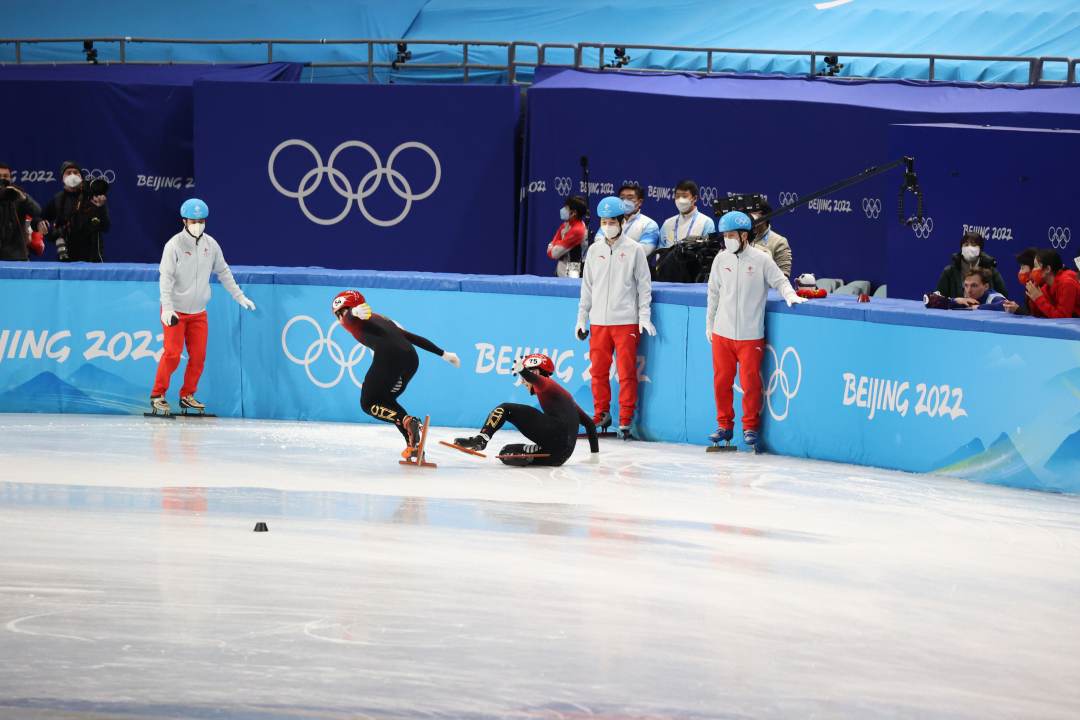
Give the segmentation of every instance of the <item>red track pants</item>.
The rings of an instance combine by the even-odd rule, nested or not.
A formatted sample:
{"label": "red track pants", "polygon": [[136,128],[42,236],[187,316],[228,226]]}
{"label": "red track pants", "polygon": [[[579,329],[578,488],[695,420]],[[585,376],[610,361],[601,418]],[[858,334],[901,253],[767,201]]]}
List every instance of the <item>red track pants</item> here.
{"label": "red track pants", "polygon": [[637,324],[604,326],[596,325],[591,326],[590,347],[591,371],[595,416],[611,410],[610,370],[614,351],[620,387],[619,394],[619,425],[630,425],[636,408],[637,400],[637,351],[639,340],[639,329]]}
{"label": "red track pants", "polygon": [[765,344],[765,339],[736,341],[713,333],[712,338],[712,355],[714,375],[714,391],[717,410],[717,420],[719,428],[734,429],[733,386],[737,364],[740,383],[743,389],[742,424],[744,430],[759,430],[762,407],[762,381],[760,373]]}
{"label": "red track pants", "polygon": [[180,321],[175,325],[170,327],[163,324],[164,334],[164,350],[159,363],[152,392],[153,396],[164,395],[168,389],[171,376],[178,366],[185,343],[188,354],[188,360],[180,395],[184,397],[195,393],[205,364],[207,337],[208,333],[207,312],[203,311],[195,314],[176,313]]}

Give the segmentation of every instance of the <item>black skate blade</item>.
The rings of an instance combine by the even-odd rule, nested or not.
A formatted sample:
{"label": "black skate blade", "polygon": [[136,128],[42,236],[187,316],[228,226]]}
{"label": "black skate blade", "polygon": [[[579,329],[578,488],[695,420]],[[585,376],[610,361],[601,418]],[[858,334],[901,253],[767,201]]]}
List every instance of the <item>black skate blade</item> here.
{"label": "black skate blade", "polygon": [[216,418],[219,417],[215,414],[208,413],[188,412],[181,412],[178,417],[187,418]]}
{"label": "black skate blade", "polygon": [[715,445],[704,448],[707,453],[716,453],[733,452],[737,451],[737,447],[734,445]]}
{"label": "black skate blade", "polygon": [[457,450],[464,453],[482,458],[486,458],[486,454],[449,442],[439,440],[440,444]]}
{"label": "black skate blade", "polygon": [[512,453],[508,454],[500,454],[495,457],[500,460],[511,459],[526,459],[547,458],[551,455],[546,453],[528,454],[515,454]]}
{"label": "black skate blade", "polygon": [[162,419],[174,420],[176,416],[172,414],[154,413],[153,412],[147,413],[143,412],[143,417],[152,417]]}

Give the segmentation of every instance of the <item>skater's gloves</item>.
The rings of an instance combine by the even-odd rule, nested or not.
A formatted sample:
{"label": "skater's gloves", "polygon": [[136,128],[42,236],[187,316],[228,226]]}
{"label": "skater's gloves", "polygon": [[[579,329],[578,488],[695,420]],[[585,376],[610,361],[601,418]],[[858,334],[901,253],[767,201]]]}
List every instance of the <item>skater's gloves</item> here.
{"label": "skater's gloves", "polygon": [[163,310],[161,314],[161,320],[163,325],[171,327],[178,323],[178,317],[174,311],[170,310]]}
{"label": "skater's gloves", "polygon": [[583,322],[579,322],[576,326],[575,330],[576,336],[579,340],[584,340],[588,337],[589,331]]}
{"label": "skater's gloves", "polygon": [[807,298],[796,295],[784,298],[789,308],[795,304],[799,304],[807,302]]}
{"label": "skater's gloves", "polygon": [[456,368],[460,368],[461,363],[459,357],[455,353],[447,351],[443,351],[442,359],[452,366]]}
{"label": "skater's gloves", "polygon": [[711,329],[707,327],[706,330],[706,338],[707,342],[711,344],[713,337],[713,333]]}
{"label": "skater's gloves", "polygon": [[656,336],[657,333],[655,327],[650,320],[644,319],[639,319],[639,330],[642,335],[647,334],[651,336]]}
{"label": "skater's gloves", "polygon": [[369,304],[365,303],[352,308],[350,312],[356,318],[362,320],[368,320],[372,315],[372,311]]}
{"label": "skater's gloves", "polygon": [[599,464],[600,460],[600,452],[590,452],[588,458],[587,462],[591,464]]}
{"label": "skater's gloves", "polygon": [[248,310],[254,311],[256,308],[255,303],[248,298],[242,294],[237,298],[237,302],[244,308]]}

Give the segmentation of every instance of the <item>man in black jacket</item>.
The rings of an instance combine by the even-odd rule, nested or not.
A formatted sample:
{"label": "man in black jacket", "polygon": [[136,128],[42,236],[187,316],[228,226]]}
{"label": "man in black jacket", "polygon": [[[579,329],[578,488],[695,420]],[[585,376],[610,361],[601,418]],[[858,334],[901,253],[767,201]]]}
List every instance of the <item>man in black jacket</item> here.
{"label": "man in black jacket", "polygon": [[65,187],[54,196],[46,206],[41,216],[53,226],[49,236],[55,244],[59,261],[103,262],[103,234],[109,230],[110,222],[105,195],[101,193],[91,195],[84,187],[83,175],[78,164],[69,161],[62,165],[60,177]]}
{"label": "man in black jacket", "polygon": [[26,218],[31,218],[32,227],[37,228],[41,220],[41,210],[37,203],[21,188],[12,183],[13,178],[11,168],[5,163],[0,163],[0,260],[24,261],[28,259],[28,243],[30,239],[26,232]]}
{"label": "man in black jacket", "polygon": [[964,280],[974,269],[983,268],[990,270],[992,275],[992,289],[1005,296],[1007,291],[1002,277],[996,267],[996,260],[983,252],[984,238],[979,232],[964,232],[961,241],[961,251],[953,255],[950,264],[943,269],[938,281],[936,293],[948,298],[964,297]]}

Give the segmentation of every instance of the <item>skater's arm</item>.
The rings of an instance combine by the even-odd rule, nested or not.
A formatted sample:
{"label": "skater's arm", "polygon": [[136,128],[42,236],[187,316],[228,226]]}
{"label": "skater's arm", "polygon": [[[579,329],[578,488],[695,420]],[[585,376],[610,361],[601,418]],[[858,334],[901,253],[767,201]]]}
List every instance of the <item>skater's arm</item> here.
{"label": "skater's arm", "polygon": [[578,328],[585,328],[592,305],[592,284],[590,268],[592,267],[588,261],[587,255],[591,253],[592,247],[586,254],[585,261],[585,266],[582,273],[578,314],[577,325]]}
{"label": "skater's arm", "polygon": [[160,277],[159,281],[160,297],[160,303],[163,313],[172,313],[174,310],[172,298],[172,293],[175,282],[176,259],[172,244],[166,244],[159,266]]}
{"label": "skater's arm", "polygon": [[429,340],[421,336],[412,333],[406,330],[402,329],[402,333],[413,345],[425,350],[430,353],[440,356],[444,355],[444,351]]}
{"label": "skater's arm", "polygon": [[651,304],[652,300],[650,272],[644,249],[639,245],[635,249],[635,281],[637,292],[637,302],[639,323],[649,324],[651,320]]}
{"label": "skater's arm", "polygon": [[215,241],[214,244],[214,257],[213,270],[221,284],[233,298],[239,301],[239,298],[243,296],[243,292],[235,280],[220,248]]}
{"label": "skater's arm", "polygon": [[599,453],[599,448],[598,439],[595,425],[591,417],[578,406],[579,422],[584,426],[589,440],[591,453]]}
{"label": "skater's arm", "polygon": [[789,306],[793,303],[798,296],[787,277],[771,257],[765,262],[765,276],[767,281],[770,286],[776,289]]}
{"label": "skater's arm", "polygon": [[707,286],[707,301],[706,324],[707,337],[711,339],[715,317],[718,307],[718,303],[721,286],[721,274],[718,270],[718,266],[721,255],[718,253],[712,264]]}

